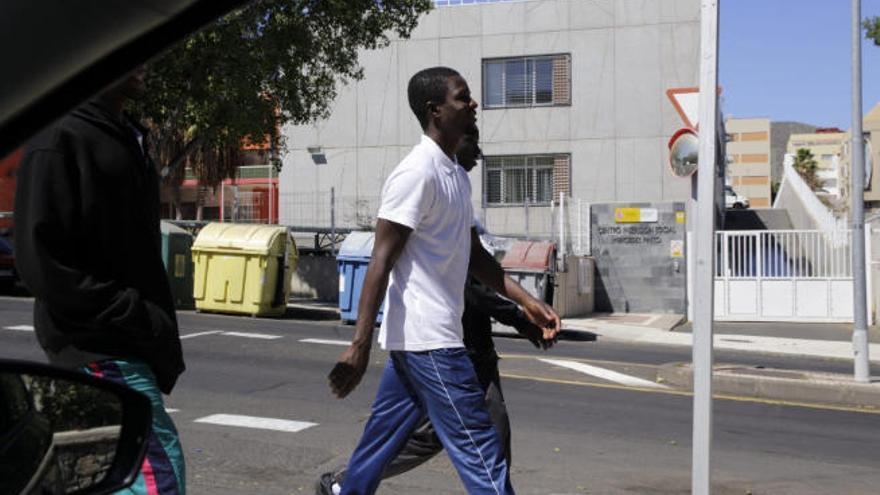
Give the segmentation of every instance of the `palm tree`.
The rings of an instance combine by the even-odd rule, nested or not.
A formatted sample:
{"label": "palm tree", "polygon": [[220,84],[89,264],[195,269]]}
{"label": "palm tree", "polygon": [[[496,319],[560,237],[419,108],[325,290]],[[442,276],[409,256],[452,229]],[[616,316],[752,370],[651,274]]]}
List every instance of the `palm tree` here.
{"label": "palm tree", "polygon": [[821,189],[822,183],[817,174],[818,163],[815,159],[813,155],[809,149],[799,148],[793,161],[793,167],[812,190],[817,190]]}

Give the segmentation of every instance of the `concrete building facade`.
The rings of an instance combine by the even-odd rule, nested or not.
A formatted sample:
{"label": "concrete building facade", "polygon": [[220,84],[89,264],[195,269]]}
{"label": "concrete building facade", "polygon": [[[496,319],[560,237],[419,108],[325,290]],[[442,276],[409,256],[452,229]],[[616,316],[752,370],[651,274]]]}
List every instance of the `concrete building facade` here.
{"label": "concrete building facade", "polygon": [[288,148],[279,180],[280,223],[291,225],[329,225],[331,189],[335,200],[332,214],[338,227],[364,228],[372,225],[382,182],[418,140],[421,130],[406,101],[407,80],[420,69],[438,65],[450,66],[463,74],[480,105],[478,120],[485,159],[471,174],[474,205],[489,229],[498,234],[548,234],[551,228],[553,203],[560,193],[587,202],[680,202],[690,197],[690,180],[672,177],[667,168],[667,140],[682,122],[664,93],[668,88],[698,86],[700,1],[694,0],[637,1],[633,0],[534,0],[439,6],[423,17],[409,40],[393,40],[387,49],[363,52],[360,61],[364,69],[364,79],[341,88],[329,118],[316,124],[285,128]]}
{"label": "concrete building facade", "polygon": [[747,197],[752,208],[767,208],[771,206],[771,141],[770,137],[771,127],[770,120],[766,118],[728,118],[725,122],[725,128],[729,138],[726,148],[728,158],[727,177],[728,183],[739,194]]}

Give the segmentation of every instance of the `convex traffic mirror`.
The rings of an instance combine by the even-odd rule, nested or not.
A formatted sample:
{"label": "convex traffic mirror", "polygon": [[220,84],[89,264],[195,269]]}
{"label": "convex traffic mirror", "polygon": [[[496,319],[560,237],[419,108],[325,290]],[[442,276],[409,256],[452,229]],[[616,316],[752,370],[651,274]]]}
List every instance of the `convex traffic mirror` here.
{"label": "convex traffic mirror", "polygon": [[689,128],[681,128],[672,137],[669,142],[669,163],[673,176],[685,178],[691,175],[697,170],[698,164],[698,150],[699,144],[698,137],[695,131]]}

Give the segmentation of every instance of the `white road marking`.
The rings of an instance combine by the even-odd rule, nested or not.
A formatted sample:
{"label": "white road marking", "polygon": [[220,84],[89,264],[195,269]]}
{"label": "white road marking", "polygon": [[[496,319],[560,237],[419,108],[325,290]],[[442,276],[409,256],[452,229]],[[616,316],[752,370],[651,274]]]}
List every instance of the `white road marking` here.
{"label": "white road marking", "polygon": [[16,331],[34,331],[34,327],[31,325],[17,325],[13,326],[9,326],[3,327],[4,329]]}
{"label": "white road marking", "polygon": [[174,413],[179,412],[179,409],[169,408],[165,408],[165,412],[170,413]]}
{"label": "white road marking", "polygon": [[181,336],[180,339],[185,339],[197,337],[206,335],[219,334],[223,332],[218,330],[216,331],[208,331],[193,333]]}
{"label": "white road marking", "polygon": [[268,340],[275,339],[279,339],[283,336],[257,333],[230,332],[222,332],[222,335],[226,336],[230,336],[247,338],[264,339]]}
{"label": "white road marking", "polygon": [[315,339],[310,338],[306,339],[302,339],[298,342],[331,345],[348,346],[352,343],[349,341],[341,340],[319,339]]}
{"label": "white road marking", "polygon": [[317,425],[316,423],[269,418],[227,414],[216,414],[197,419],[193,422],[229,426],[270,430],[295,433]]}
{"label": "white road marking", "polygon": [[665,389],[670,387],[654,382],[598,367],[575,361],[548,359],[539,359],[539,361],[566,368],[620,384],[630,386]]}

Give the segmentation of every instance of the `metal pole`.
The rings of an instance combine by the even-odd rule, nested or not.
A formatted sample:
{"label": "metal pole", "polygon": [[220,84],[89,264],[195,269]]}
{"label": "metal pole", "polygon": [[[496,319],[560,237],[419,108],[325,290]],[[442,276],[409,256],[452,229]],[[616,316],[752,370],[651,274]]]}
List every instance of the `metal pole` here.
{"label": "metal pole", "polygon": [[854,378],[856,382],[866,383],[870,381],[869,352],[867,330],[866,286],[864,215],[864,181],[865,177],[864,156],[865,147],[862,126],[861,48],[861,0],[852,0],[852,101],[851,158],[850,174],[851,180],[852,237],[851,242],[853,271],[854,309],[853,345],[854,355]]}
{"label": "metal pole", "polygon": [[221,181],[220,186],[220,223],[225,222],[225,181]]}
{"label": "metal pole", "polygon": [[695,290],[693,334],[693,374],[694,390],[693,413],[692,490],[693,495],[709,495],[711,491],[711,458],[712,438],[713,310],[714,283],[713,274],[716,162],[717,100],[718,0],[701,0],[701,39],[699,110],[699,141],[695,246]]}
{"label": "metal pole", "polygon": [[330,194],[330,205],[331,239],[331,252],[332,256],[336,257],[336,240],[335,201],[335,187],[331,187]]}
{"label": "metal pole", "polygon": [[577,202],[577,255],[583,255],[583,241],[582,243],[583,235],[582,212],[582,200],[578,197]]}
{"label": "metal pole", "polygon": [[272,180],[273,166],[270,162],[269,167],[269,182],[268,187],[269,199],[268,224],[273,224],[273,205],[274,201],[273,194],[273,185]]}
{"label": "metal pole", "polygon": [[873,285],[873,268],[871,260],[872,246],[872,238],[871,240],[872,230],[870,224],[866,223],[865,236],[865,255],[866,278],[866,301],[867,325],[870,326],[874,324]]}
{"label": "metal pole", "polygon": [[591,207],[591,203],[587,203],[587,226],[586,231],[587,235],[586,250],[586,255],[592,256],[592,224]]}
{"label": "metal pole", "polygon": [[564,219],[565,215],[565,201],[564,192],[559,192],[559,245],[557,251],[559,259],[559,266],[561,267],[561,271],[565,272],[565,264],[566,244]]}
{"label": "metal pole", "polygon": [[526,196],[524,204],[525,227],[526,239],[528,240],[531,238],[530,233],[529,209],[529,201],[531,200]]}

